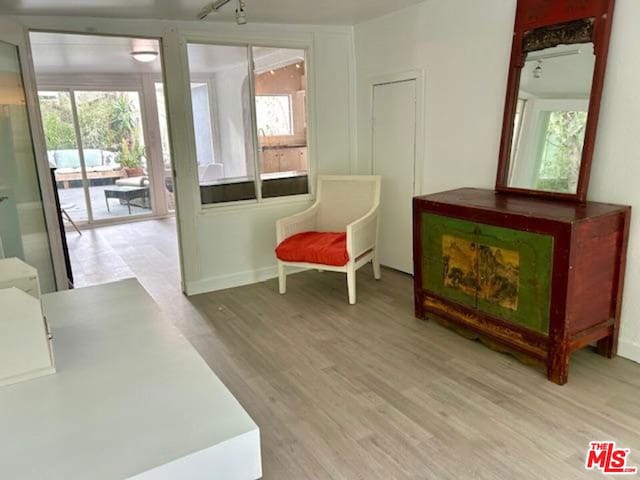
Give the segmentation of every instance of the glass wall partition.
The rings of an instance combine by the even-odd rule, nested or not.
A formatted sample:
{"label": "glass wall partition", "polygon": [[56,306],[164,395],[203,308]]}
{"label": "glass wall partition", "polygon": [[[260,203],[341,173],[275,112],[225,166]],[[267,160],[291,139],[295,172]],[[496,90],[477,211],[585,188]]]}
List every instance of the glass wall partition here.
{"label": "glass wall partition", "polygon": [[252,200],[308,193],[309,166],[308,161],[306,90],[306,50],[282,48],[198,44],[190,43],[188,49],[193,124],[202,204],[211,204],[245,200]]}
{"label": "glass wall partition", "polygon": [[249,74],[249,53],[247,47],[197,44],[188,44],[188,57],[190,69],[192,110],[195,135],[199,182],[204,203],[217,203],[242,200],[256,199],[255,170],[255,151],[252,124],[251,88]]}
{"label": "glass wall partition", "polygon": [[55,281],[42,200],[38,177],[20,64],[17,46],[0,41],[0,257],[18,257],[38,270],[40,285],[43,292],[55,291]]}
{"label": "glass wall partition", "polygon": [[256,118],[261,178],[262,198],[268,198],[308,193],[308,177],[309,173],[307,132],[308,128],[306,101],[306,63],[304,50],[280,48],[253,47]]}

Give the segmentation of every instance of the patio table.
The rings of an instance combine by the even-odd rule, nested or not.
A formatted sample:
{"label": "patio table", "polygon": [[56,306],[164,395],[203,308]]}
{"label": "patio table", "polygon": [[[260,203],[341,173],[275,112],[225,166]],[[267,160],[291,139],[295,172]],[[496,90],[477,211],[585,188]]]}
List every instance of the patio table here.
{"label": "patio table", "polygon": [[105,200],[107,207],[107,209],[110,213],[109,200],[110,198],[114,198],[126,201],[129,215],[131,215],[131,201],[140,198],[148,198],[149,194],[149,188],[147,187],[112,186],[104,190]]}

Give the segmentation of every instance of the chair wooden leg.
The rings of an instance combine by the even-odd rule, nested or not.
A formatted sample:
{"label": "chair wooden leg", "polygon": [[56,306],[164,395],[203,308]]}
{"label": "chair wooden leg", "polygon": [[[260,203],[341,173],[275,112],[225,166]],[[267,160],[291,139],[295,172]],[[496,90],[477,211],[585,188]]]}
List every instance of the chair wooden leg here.
{"label": "chair wooden leg", "polygon": [[372,261],[373,271],[374,277],[377,281],[381,279],[381,271],[378,253],[377,248],[376,248],[374,252],[374,255]]}
{"label": "chair wooden leg", "polygon": [[279,293],[281,294],[285,294],[286,292],[286,278],[285,265],[280,262],[278,262],[278,267],[279,289]]}
{"label": "chair wooden leg", "polygon": [[80,236],[82,235],[81,231],[79,229],[68,213],[65,209],[61,209],[62,216],[63,215],[66,219],[66,220],[70,222],[73,227]]}
{"label": "chair wooden leg", "polygon": [[349,304],[354,305],[356,302],[356,270],[354,264],[350,264],[347,268],[347,282],[348,290]]}

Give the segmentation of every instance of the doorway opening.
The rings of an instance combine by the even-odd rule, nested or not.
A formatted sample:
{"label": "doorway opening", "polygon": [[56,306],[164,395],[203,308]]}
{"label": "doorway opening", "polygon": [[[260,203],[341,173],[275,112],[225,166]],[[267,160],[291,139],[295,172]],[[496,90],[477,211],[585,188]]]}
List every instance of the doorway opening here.
{"label": "doorway opening", "polygon": [[164,91],[156,86],[162,79],[162,52],[160,39],[44,32],[30,32],[30,37],[37,88],[48,159],[59,204],[58,208],[66,235],[66,248],[75,287],[83,287],[135,276],[154,294],[152,280],[161,278],[172,282],[171,288],[180,290],[180,277],[172,167],[168,136]]}

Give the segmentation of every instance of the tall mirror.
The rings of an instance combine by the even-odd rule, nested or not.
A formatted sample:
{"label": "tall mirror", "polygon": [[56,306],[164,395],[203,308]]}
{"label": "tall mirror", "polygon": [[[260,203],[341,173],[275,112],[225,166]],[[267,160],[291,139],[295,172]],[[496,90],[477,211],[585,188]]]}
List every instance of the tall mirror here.
{"label": "tall mirror", "polygon": [[592,42],[576,45],[560,45],[529,53],[521,75],[514,121],[508,185],[515,188],[573,194],[577,192],[587,122],[595,58]]}
{"label": "tall mirror", "polygon": [[517,14],[496,187],[500,191],[585,201],[596,134],[609,40],[613,0],[595,0],[591,2],[528,0],[519,0]]}

